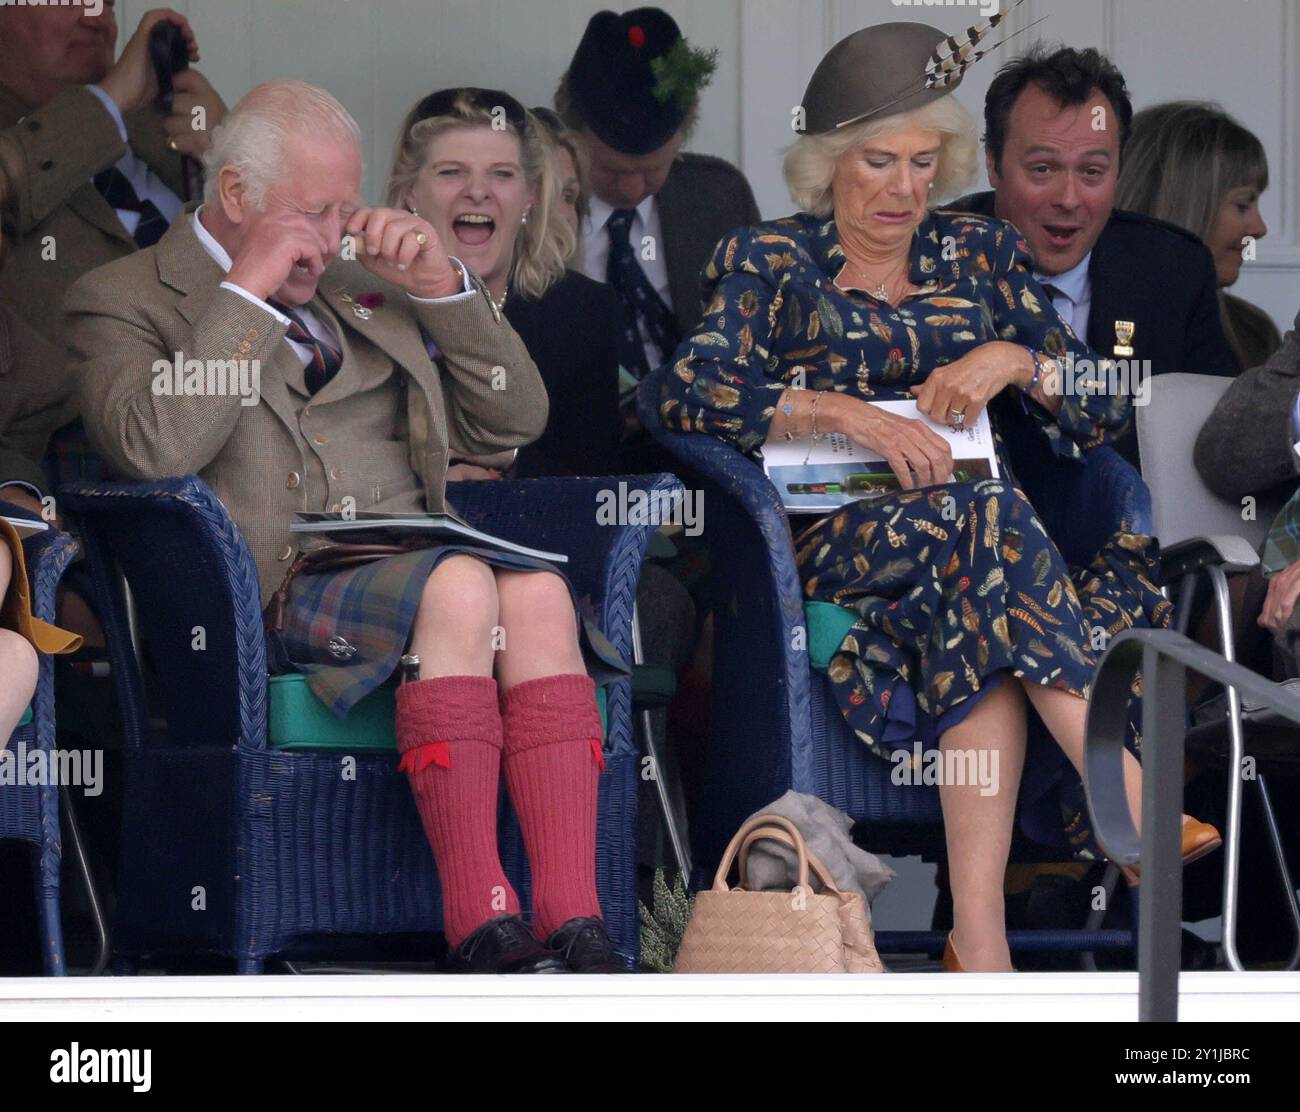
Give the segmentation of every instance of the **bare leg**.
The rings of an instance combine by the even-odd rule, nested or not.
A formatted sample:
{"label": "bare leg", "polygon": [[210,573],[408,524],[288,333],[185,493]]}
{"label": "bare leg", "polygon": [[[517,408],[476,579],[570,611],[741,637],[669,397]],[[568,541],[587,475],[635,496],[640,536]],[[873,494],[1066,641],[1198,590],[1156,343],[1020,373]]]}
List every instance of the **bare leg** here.
{"label": "bare leg", "polygon": [[[1087,705],[1085,700],[1059,689],[1052,689],[1021,680],[1024,689],[1045,724],[1080,776],[1084,780],[1084,741]],[[1127,749],[1124,756],[1124,776],[1126,797],[1135,826],[1140,832],[1142,777],[1141,766]]]}
{"label": "bare leg", "polygon": [[990,751],[995,778],[993,794],[986,794],[979,784],[941,784],[940,790],[954,909],[953,944],[966,971],[1008,971],[1012,969],[1005,931],[1004,881],[1014,823],[1015,806],[1026,752],[1026,708],[1021,690],[1016,683],[1008,682],[986,695],[961,723],[942,734],[941,751]]}
{"label": "bare leg", "polygon": [[427,579],[411,636],[411,652],[420,656],[420,679],[465,675],[489,677],[493,674],[493,630],[498,625],[499,604],[493,568],[474,557],[457,555],[444,559]]}
{"label": "bare leg", "polygon": [[534,679],[558,675],[586,674],[586,667],[579,647],[575,612],[569,588],[560,576],[547,572],[516,572],[496,569],[496,588],[499,594],[501,623],[504,628],[504,642],[496,659],[496,676],[503,690]]}

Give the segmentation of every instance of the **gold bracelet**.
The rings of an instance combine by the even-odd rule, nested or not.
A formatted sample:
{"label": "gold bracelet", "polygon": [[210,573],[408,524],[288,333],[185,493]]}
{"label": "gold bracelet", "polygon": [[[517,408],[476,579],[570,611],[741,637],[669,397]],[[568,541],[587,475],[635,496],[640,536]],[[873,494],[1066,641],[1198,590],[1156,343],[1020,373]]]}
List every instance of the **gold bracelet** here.
{"label": "gold bracelet", "polygon": [[811,411],[812,439],[815,440],[821,438],[817,428],[817,410],[819,401],[824,391],[817,391],[812,404]]}

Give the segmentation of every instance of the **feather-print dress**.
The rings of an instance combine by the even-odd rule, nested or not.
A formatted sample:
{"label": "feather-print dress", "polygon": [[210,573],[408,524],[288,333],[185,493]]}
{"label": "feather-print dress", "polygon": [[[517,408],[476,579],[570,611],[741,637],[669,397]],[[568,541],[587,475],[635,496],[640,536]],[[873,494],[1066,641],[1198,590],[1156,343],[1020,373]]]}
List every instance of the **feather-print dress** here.
{"label": "feather-print dress", "polygon": [[[933,741],[1010,674],[1087,699],[1100,645],[1124,627],[1168,625],[1171,607],[1151,583],[1150,538],[1116,533],[1086,569],[1069,569],[1015,480],[999,434],[1000,479],[944,484],[850,505],[796,535],[796,551],[806,597],[852,607],[860,616],[830,664],[829,676],[841,712],[858,738],[886,760],[896,748]],[[713,434],[750,456],[760,452],[783,390],[800,381],[809,389],[849,393],[868,401],[904,398],[934,370],[993,340],[1012,341],[1048,355],[1093,355],[1055,312],[1045,291],[1031,278],[1028,248],[1015,229],[1001,220],[937,210],[918,227],[910,254],[910,281],[918,290],[895,307],[834,283],[845,261],[834,222],[804,214],[738,231],[719,244],[703,275],[707,308],[700,329],[682,343],[661,388],[660,417],[668,428]],[[1066,396],[1056,417],[1011,389],[989,406],[995,430],[1029,421],[1057,455],[1082,460],[1082,450],[1115,439],[1129,423],[1129,398],[1101,393]],[[1095,856],[1080,784],[1058,749],[1031,754],[1026,776],[1056,816],[1057,834],[1082,857]],[[1044,841],[1040,814],[1031,833]]]}

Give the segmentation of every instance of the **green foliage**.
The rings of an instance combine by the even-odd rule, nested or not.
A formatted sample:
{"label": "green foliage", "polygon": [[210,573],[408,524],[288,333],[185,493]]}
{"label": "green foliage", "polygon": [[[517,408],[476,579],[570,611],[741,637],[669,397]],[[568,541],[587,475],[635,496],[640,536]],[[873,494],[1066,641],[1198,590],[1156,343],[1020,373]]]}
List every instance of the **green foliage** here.
{"label": "green foliage", "polygon": [[667,53],[651,62],[652,71],[656,79],[654,94],[663,103],[674,99],[681,113],[688,113],[701,92],[710,82],[717,67],[718,49],[704,50],[691,47],[683,37]]}
{"label": "green foliage", "polygon": [[653,914],[638,900],[640,920],[641,966],[648,971],[668,974],[672,971],[685,929],[693,908],[695,897],[687,892],[683,879],[680,875],[675,876],[673,884],[669,885],[662,867],[656,870],[653,884]]}

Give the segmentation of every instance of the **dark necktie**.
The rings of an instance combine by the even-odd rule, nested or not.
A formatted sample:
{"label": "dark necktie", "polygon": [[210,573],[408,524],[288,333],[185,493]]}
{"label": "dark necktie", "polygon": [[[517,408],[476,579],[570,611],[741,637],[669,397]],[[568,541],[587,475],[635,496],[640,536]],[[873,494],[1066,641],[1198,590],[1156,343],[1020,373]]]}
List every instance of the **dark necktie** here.
{"label": "dark necktie", "polygon": [[651,371],[639,326],[644,323],[651,339],[665,362],[670,358],[681,339],[679,325],[672,311],[658,294],[642,268],[630,241],[630,227],[637,212],[634,208],[613,211],[606,224],[611,243],[607,267],[607,282],[619,296],[624,308],[624,319],[620,337],[620,358],[623,365],[639,380]]}
{"label": "dark necktie", "polygon": [[137,213],[140,218],[133,238],[141,249],[156,245],[168,228],[168,221],[161,211],[149,199],[141,200],[134,188],[124,174],[114,166],[94,176],[93,181],[96,188],[111,207],[117,210]]}
{"label": "dark necktie", "polygon": [[268,301],[270,305],[289,319],[288,339],[309,349],[312,357],[304,371],[304,380],[310,394],[315,395],[337,374],[342,364],[342,353],[331,345],[320,340],[310,331],[295,309],[275,301]]}

